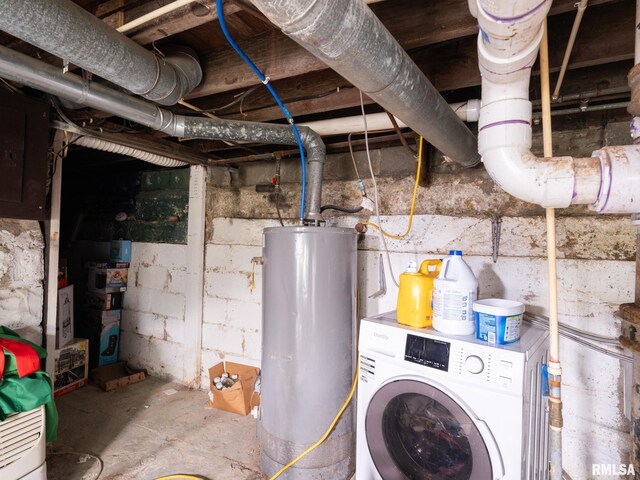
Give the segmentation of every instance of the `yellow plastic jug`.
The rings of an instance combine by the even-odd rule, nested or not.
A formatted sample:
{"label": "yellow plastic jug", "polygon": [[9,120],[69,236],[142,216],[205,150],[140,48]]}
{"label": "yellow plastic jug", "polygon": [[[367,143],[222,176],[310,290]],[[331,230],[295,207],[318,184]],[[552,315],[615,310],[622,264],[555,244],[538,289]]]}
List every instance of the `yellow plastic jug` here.
{"label": "yellow plastic jug", "polygon": [[397,319],[398,323],[418,328],[430,327],[432,323],[432,307],[431,303],[434,280],[439,274],[441,265],[441,261],[436,259],[430,259],[422,262],[419,271],[415,262],[411,262],[404,273],[400,274],[399,291],[397,305]]}

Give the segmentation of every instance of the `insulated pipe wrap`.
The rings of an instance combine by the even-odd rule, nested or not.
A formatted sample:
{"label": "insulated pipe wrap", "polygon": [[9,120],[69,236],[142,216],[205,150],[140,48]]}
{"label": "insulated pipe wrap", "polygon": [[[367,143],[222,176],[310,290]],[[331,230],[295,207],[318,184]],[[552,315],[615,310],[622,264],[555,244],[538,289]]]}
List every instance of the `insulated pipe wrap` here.
{"label": "insulated pipe wrap", "polygon": [[131,157],[164,167],[180,167],[188,164],[169,157],[159,155],[111,142],[88,136],[78,135],[73,140],[74,144],[88,148],[99,150]]}
{"label": "insulated pipe wrap", "polygon": [[480,163],[475,136],[451,110],[438,92],[370,9],[360,0],[252,0],[253,4],[286,34],[345,78],[459,164],[469,167]]}
{"label": "insulated pipe wrap", "polygon": [[162,104],[169,105],[174,104],[199,84],[202,78],[202,72],[196,54],[184,46],[174,52],[168,51],[167,58],[159,58],[155,55],[69,0],[5,0],[0,11],[0,29],[135,93]]}

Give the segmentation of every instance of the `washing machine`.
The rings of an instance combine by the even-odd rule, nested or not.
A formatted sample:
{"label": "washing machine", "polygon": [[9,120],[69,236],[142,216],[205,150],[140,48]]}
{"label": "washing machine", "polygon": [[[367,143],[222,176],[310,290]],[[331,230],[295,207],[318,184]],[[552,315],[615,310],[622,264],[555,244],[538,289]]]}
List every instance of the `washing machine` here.
{"label": "washing machine", "polygon": [[523,325],[520,340],[510,345],[490,345],[471,336],[455,336],[442,334],[430,328],[418,329],[398,325],[393,312],[362,320],[360,325],[359,358],[360,366],[357,405],[357,441],[356,480],[398,480],[402,479],[439,480],[541,480],[547,478],[547,448],[548,444],[546,374],[548,332],[535,327]]}

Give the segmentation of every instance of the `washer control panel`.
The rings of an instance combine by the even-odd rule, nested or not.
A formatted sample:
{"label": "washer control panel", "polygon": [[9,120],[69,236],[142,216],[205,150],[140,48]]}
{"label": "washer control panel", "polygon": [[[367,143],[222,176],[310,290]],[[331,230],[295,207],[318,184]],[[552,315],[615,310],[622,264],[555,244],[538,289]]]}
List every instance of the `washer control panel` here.
{"label": "washer control panel", "polygon": [[466,370],[470,373],[476,375],[481,373],[484,369],[484,363],[482,358],[476,355],[470,355],[466,357],[465,364]]}
{"label": "washer control panel", "polygon": [[404,360],[440,370],[448,371],[449,365],[449,360],[451,344],[443,340],[435,339],[417,335],[407,334],[405,346],[405,351]]}

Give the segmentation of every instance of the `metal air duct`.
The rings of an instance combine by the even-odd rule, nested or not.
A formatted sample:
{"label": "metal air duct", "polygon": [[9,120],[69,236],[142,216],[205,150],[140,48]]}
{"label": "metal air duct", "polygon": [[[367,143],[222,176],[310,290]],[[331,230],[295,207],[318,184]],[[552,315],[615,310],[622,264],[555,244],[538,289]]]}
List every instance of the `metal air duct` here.
{"label": "metal air duct", "polygon": [[[248,141],[287,145],[298,145],[289,125],[225,120],[177,115],[150,102],[127,95],[70,73],[65,74],[59,69],[28,56],[0,46],[0,77],[61,97],[73,102],[102,110],[151,128],[165,132],[173,136],[220,140]],[[307,154],[308,168],[307,190],[305,219],[314,222],[323,221],[320,211],[322,179],[325,156],[325,147],[320,136],[310,128],[302,127],[299,130]]]}
{"label": "metal air duct", "polygon": [[187,47],[167,47],[164,58],[160,58],[69,0],[5,0],[0,11],[0,29],[20,39],[38,47],[128,90],[163,105],[174,105],[199,84],[202,78],[202,72],[197,55]]}
{"label": "metal air duct", "polygon": [[480,163],[476,138],[451,109],[445,100],[370,9],[362,0],[251,0],[255,6],[286,34],[337,72],[453,160],[467,168]]}

